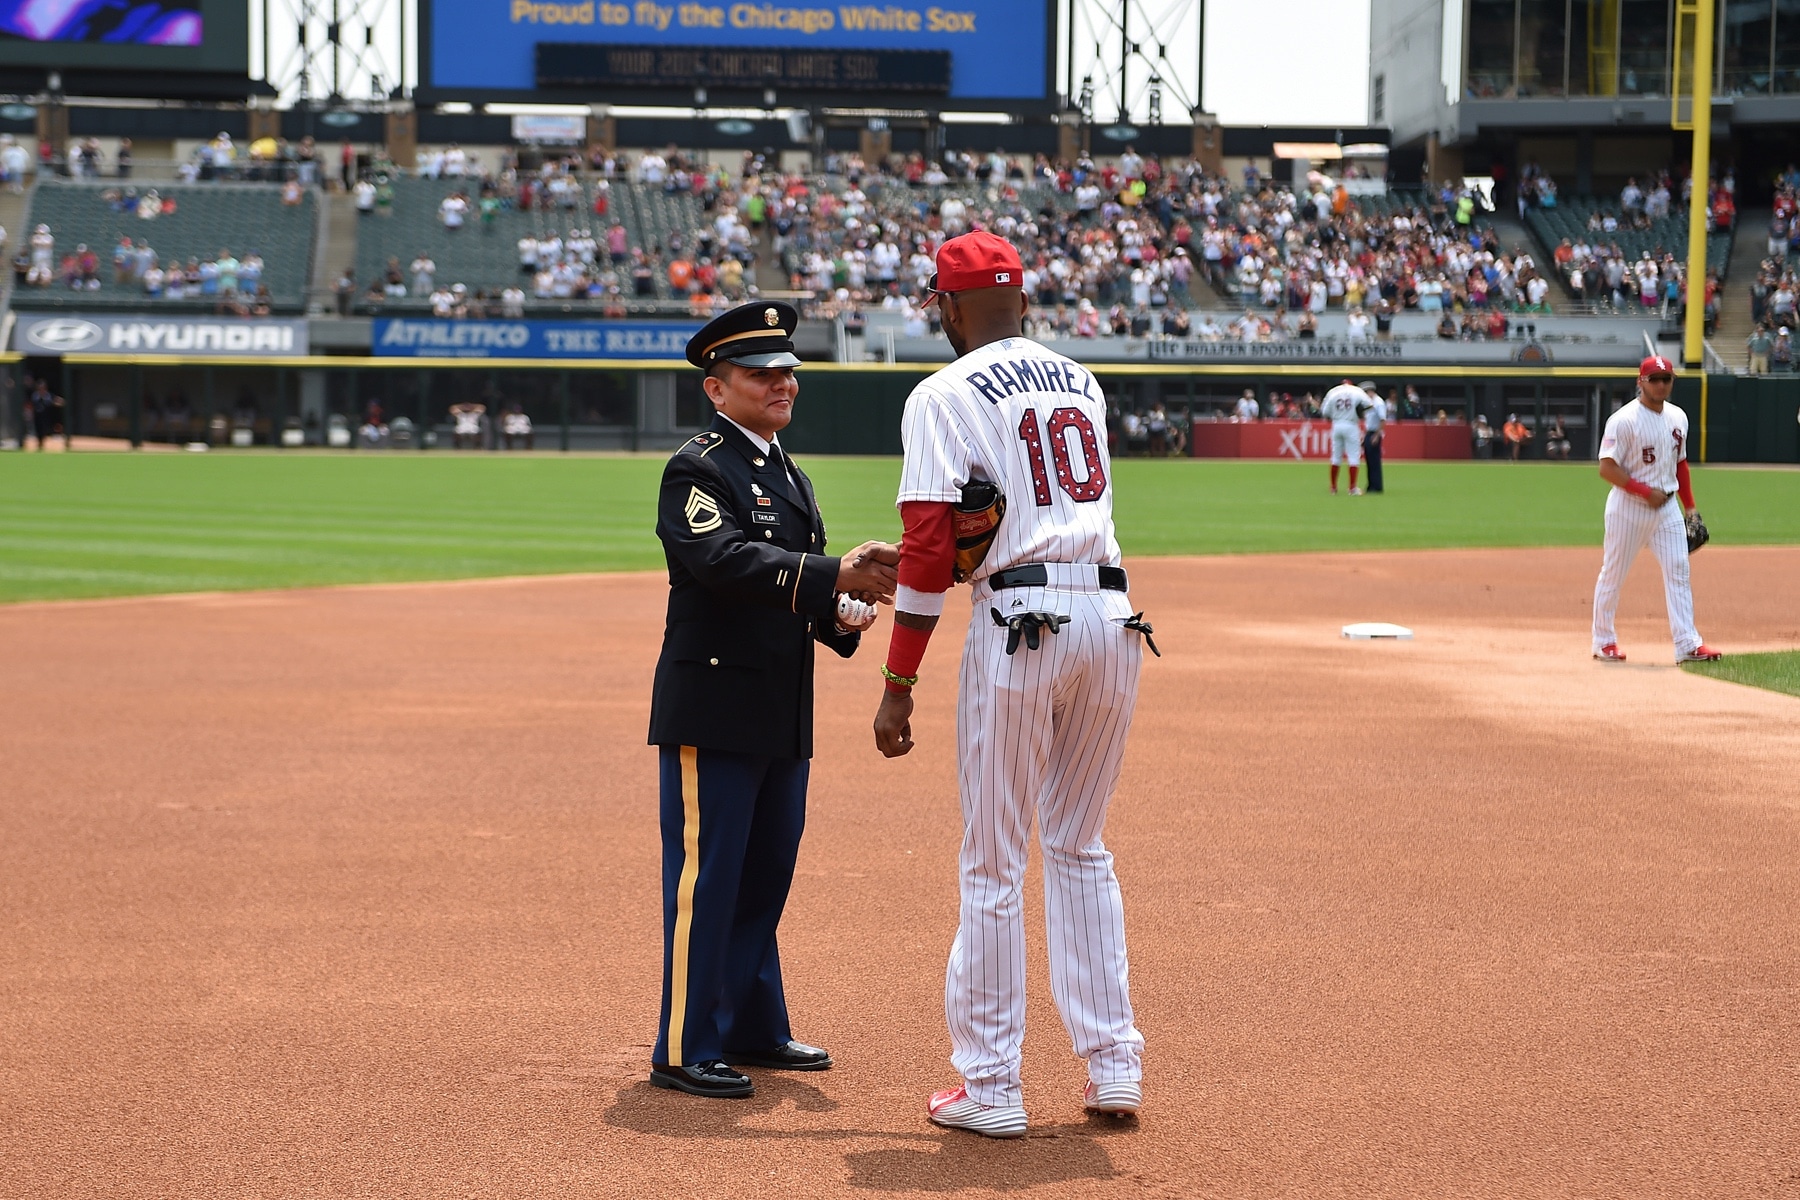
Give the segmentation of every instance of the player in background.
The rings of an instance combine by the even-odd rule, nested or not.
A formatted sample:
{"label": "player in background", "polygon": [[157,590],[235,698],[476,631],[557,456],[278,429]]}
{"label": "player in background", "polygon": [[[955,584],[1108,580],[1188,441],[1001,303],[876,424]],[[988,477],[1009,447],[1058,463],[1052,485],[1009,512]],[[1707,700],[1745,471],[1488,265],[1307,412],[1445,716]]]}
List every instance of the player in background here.
{"label": "player in background", "polygon": [[1347,378],[1326,393],[1320,405],[1321,416],[1331,421],[1330,488],[1332,494],[1337,494],[1340,464],[1348,462],[1349,495],[1360,496],[1362,492],[1358,485],[1358,472],[1361,459],[1361,431],[1358,419],[1358,407],[1368,402],[1369,396]]}
{"label": "player in background", "polygon": [[943,243],[930,285],[958,359],[914,388],[903,416],[904,461],[898,501],[905,529],[885,690],[874,724],[877,746],[890,759],[911,751],[912,688],[952,579],[957,550],[953,508],[971,480],[994,484],[1008,501],[986,556],[970,573],[972,610],[959,679],[957,733],[962,824],[959,925],[946,972],[946,1013],[960,1086],[933,1094],[927,1108],[932,1122],[993,1137],[1019,1137],[1027,1130],[1019,1072],[1025,1017],[1022,887],[1033,815],[1040,826],[1052,995],[1089,1077],[1083,1102],[1090,1111],[1126,1116],[1141,1102],[1142,1045],[1129,996],[1121,892],[1102,833],[1135,706],[1146,627],[1130,607],[1114,529],[1103,394],[1090,371],[1020,334],[1027,303],[1018,253],[1007,240],[977,230]]}
{"label": "player in background", "polygon": [[[1686,457],[1688,421],[1684,411],[1669,401],[1675,373],[1671,361],[1654,355],[1641,362],[1637,396],[1607,419],[1599,452],[1599,473],[1612,487],[1605,506],[1603,560],[1594,595],[1592,641],[1594,657],[1605,662],[1624,662],[1626,658],[1617,645],[1615,618],[1621,587],[1637,554],[1647,541],[1660,567],[1677,662],[1719,660],[1723,655],[1705,645],[1694,623],[1687,536],[1683,513],[1696,509]],[[1667,503],[1678,493],[1681,509]]]}

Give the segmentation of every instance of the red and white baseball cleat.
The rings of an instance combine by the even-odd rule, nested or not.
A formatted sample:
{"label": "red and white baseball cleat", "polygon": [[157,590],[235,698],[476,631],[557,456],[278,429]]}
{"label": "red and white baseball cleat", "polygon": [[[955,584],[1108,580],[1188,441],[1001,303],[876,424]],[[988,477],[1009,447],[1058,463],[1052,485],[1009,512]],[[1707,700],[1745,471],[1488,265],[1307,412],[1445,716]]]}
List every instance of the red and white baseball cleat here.
{"label": "red and white baseball cleat", "polygon": [[1087,1083],[1084,1093],[1084,1108],[1090,1112],[1124,1117],[1136,1115],[1142,1101],[1141,1083],[1134,1081],[1122,1081],[1104,1084]]}
{"label": "red and white baseball cleat", "polygon": [[1610,643],[1593,654],[1594,659],[1605,662],[1622,663],[1626,661],[1626,655],[1620,651],[1616,643]]}
{"label": "red and white baseball cleat", "polygon": [[1016,1138],[1025,1135],[1028,1115],[1022,1106],[1004,1107],[981,1105],[970,1098],[963,1084],[955,1088],[934,1093],[927,1104],[930,1121],[943,1127],[961,1129],[992,1138]]}
{"label": "red and white baseball cleat", "polygon": [[1678,657],[1678,662],[1703,662],[1718,661],[1722,659],[1722,653],[1702,644],[1690,651]]}

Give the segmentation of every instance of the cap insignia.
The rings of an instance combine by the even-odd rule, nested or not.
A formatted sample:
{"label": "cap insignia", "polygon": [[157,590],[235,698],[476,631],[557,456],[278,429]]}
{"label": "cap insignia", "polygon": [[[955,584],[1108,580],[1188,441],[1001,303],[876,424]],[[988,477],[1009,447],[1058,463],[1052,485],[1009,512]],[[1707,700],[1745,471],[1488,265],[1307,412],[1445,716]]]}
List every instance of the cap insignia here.
{"label": "cap insignia", "polygon": [[775,327],[779,325],[780,319],[777,309],[770,307],[765,309],[763,319],[766,326]]}

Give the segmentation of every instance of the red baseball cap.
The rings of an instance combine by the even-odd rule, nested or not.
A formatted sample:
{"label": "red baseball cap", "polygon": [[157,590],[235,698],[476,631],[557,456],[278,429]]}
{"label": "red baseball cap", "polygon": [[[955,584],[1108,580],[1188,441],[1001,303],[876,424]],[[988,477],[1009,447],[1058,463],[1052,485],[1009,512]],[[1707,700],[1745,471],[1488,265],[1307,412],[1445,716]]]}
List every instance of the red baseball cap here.
{"label": "red baseball cap", "polygon": [[937,253],[937,269],[927,286],[933,292],[953,292],[999,287],[1022,287],[1023,267],[1017,251],[1009,241],[986,231],[975,230],[943,242]]}
{"label": "red baseball cap", "polygon": [[1643,359],[1640,365],[1639,377],[1643,378],[1658,373],[1676,374],[1676,369],[1670,360],[1661,356],[1651,356]]}

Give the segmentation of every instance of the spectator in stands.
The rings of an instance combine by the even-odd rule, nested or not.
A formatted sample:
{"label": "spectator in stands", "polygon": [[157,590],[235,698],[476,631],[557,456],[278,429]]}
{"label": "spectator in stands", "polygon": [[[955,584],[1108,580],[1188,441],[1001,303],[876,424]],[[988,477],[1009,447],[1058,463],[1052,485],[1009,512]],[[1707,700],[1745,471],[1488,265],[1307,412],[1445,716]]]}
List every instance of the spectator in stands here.
{"label": "spectator in stands", "polygon": [[54,238],[47,224],[38,224],[29,240],[31,261],[26,281],[33,286],[48,287],[54,279]]}
{"label": "spectator in stands", "polygon": [[335,297],[338,316],[347,318],[352,315],[357,287],[353,268],[346,266],[335,282],[332,289]]}
{"label": "spectator in stands", "polygon": [[1571,443],[1567,433],[1563,417],[1559,415],[1553,418],[1553,424],[1547,435],[1545,450],[1546,458],[1559,461],[1567,461],[1571,452]]}
{"label": "spectator in stands", "polygon": [[501,416],[502,432],[505,449],[512,450],[521,445],[523,449],[530,450],[534,448],[534,434],[531,420],[520,402],[514,400],[506,408]]}
{"label": "spectator in stands", "polygon": [[1491,458],[1492,454],[1495,432],[1483,414],[1478,414],[1471,432],[1473,440],[1475,458]]}
{"label": "spectator in stands", "polygon": [[501,293],[501,316],[507,319],[522,319],[525,314],[525,292],[514,283],[507,286]]}
{"label": "spectator in stands", "polygon": [[1233,419],[1238,422],[1248,422],[1260,419],[1261,411],[1255,399],[1253,390],[1246,388],[1237,402],[1234,411]]}
{"label": "spectator in stands", "polygon": [[461,401],[450,406],[449,411],[453,424],[452,444],[454,449],[480,449],[487,405],[477,401]]}
{"label": "spectator in stands", "polygon": [[445,197],[439,206],[440,220],[448,232],[455,233],[461,229],[470,207],[467,196],[461,192],[456,192]]}
{"label": "spectator in stands", "polygon": [[0,135],[0,182],[5,184],[14,193],[22,192],[24,183],[31,170],[32,162],[30,152],[10,135]]}
{"label": "spectator in stands", "polygon": [[1518,462],[1525,444],[1535,435],[1519,419],[1517,414],[1509,414],[1502,431],[1512,461]]}
{"label": "spectator in stands", "polygon": [[355,206],[359,216],[367,216],[375,212],[376,202],[376,187],[372,180],[364,178],[356,182],[353,189]]}
{"label": "spectator in stands", "polygon": [[1784,325],[1779,328],[1776,335],[1775,343],[1771,352],[1771,365],[1774,372],[1784,374],[1792,371],[1794,366],[1794,356],[1789,327]]}
{"label": "spectator in stands", "polygon": [[411,294],[415,297],[426,297],[431,295],[435,288],[435,279],[436,265],[427,252],[421,251],[410,264],[411,280]]}
{"label": "spectator in stands", "polygon": [[1769,373],[1771,356],[1774,349],[1775,341],[1767,324],[1758,324],[1746,341],[1748,356],[1748,371],[1755,376]]}

